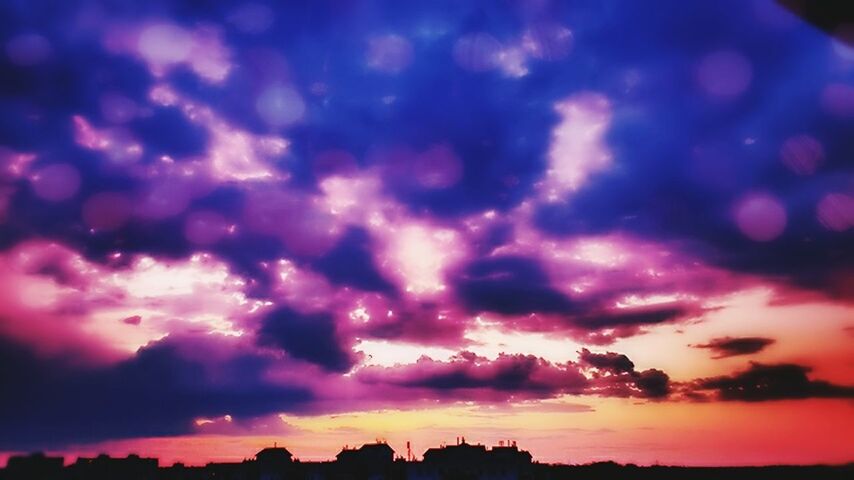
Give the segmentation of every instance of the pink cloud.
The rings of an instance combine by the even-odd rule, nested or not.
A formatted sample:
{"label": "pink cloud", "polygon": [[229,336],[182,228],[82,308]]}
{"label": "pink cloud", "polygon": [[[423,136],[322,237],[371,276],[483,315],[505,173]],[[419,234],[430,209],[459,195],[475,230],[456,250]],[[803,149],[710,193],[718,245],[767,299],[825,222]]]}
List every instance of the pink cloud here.
{"label": "pink cloud", "polygon": [[17,188],[13,185],[16,180],[23,177],[29,170],[30,165],[36,158],[35,154],[17,151],[4,147],[0,147],[0,165],[4,166],[0,171],[0,223],[5,222],[9,203]]}
{"label": "pink cloud", "polygon": [[199,254],[182,261],[162,261],[143,256],[129,258],[124,265],[109,266],[90,262],[71,249],[60,244],[33,239],[0,254],[2,293],[0,312],[3,333],[55,355],[66,351],[91,350],[96,358],[126,356],[147,343],[170,334],[185,332],[240,336],[255,313],[266,306],[263,301],[248,298],[243,292],[247,281],[230,273],[226,265],[211,256]]}
{"label": "pink cloud", "polygon": [[446,272],[464,256],[459,235],[452,229],[433,226],[427,223],[413,222],[412,223],[391,225],[383,232],[384,248],[380,265],[388,273],[399,281],[405,292],[417,297],[431,297],[448,289],[445,278]]}
{"label": "pink cloud", "polygon": [[[171,157],[161,157],[158,166],[133,166],[144,154],[143,146],[121,127],[98,128],[83,116],[77,115],[72,117],[76,141],[80,146],[103,153],[111,165],[129,167],[130,172],[139,177],[149,178],[166,174],[183,177],[201,177],[210,182],[280,180],[288,177],[272,167],[270,162],[284,154],[290,144],[284,138],[274,135],[256,135],[234,127],[224,120],[209,107],[187,99],[166,85],[160,84],[150,89],[149,98],[153,103],[162,106],[179,108],[188,120],[200,125],[208,131],[209,139],[207,150],[200,158],[181,159],[181,164],[177,166]],[[146,115],[142,109],[137,115]]]}
{"label": "pink cloud", "polygon": [[415,299],[431,299],[444,295],[448,288],[447,277],[453,268],[468,256],[466,241],[451,223],[444,225],[411,215],[404,207],[380,191],[380,182],[377,172],[371,171],[350,177],[333,176],[325,179],[319,184],[324,194],[321,201],[339,224],[359,226],[366,229],[378,245],[374,253],[376,265],[383,274],[394,281],[403,292]]}
{"label": "pink cloud", "polygon": [[120,166],[131,164],[136,162],[142,158],[144,151],[142,144],[134,139],[128,131],[119,127],[100,129],[93,126],[87,119],[80,115],[73,115],[72,120],[75,142],[82,147],[92,150],[103,152],[111,163]]}
{"label": "pink cloud", "polygon": [[280,180],[288,178],[273,167],[270,162],[284,154],[290,144],[286,139],[275,135],[256,135],[234,127],[214,112],[210,107],[185,98],[166,84],[157,84],[149,91],[149,97],[153,103],[163,106],[174,106],[180,109],[190,121],[201,125],[207,129],[210,135],[208,150],[202,159],[196,159],[203,164],[207,175],[215,181],[231,181]]}
{"label": "pink cloud", "polygon": [[228,413],[218,417],[200,417],[195,419],[193,423],[195,433],[201,435],[219,435],[238,436],[261,435],[288,436],[297,433],[299,429],[285,422],[280,415],[268,415],[247,419],[236,418]]}
{"label": "pink cloud", "polygon": [[207,82],[218,83],[225,80],[233,67],[230,58],[231,52],[223,43],[217,29],[211,26],[200,26],[191,30],[170,22],[159,22],[155,21],[132,25],[116,26],[105,33],[104,42],[108,50],[133,55],[146,63],[154,77],[161,77],[177,66],[186,65],[197,75]]}
{"label": "pink cloud", "polygon": [[286,304],[303,313],[321,312],[330,310],[334,307],[337,291],[323,276],[306,268],[301,268],[291,261],[286,259],[280,259],[274,262],[262,264],[263,268],[267,269],[273,280],[273,292]]}
{"label": "pink cloud", "polygon": [[542,193],[547,200],[554,201],[561,199],[564,195],[582,187],[590,177],[610,167],[612,163],[612,157],[603,138],[611,122],[611,102],[601,94],[589,92],[574,95],[556,104],[555,109],[562,118],[552,132],[552,138],[548,153],[549,166],[545,180],[542,185]]}

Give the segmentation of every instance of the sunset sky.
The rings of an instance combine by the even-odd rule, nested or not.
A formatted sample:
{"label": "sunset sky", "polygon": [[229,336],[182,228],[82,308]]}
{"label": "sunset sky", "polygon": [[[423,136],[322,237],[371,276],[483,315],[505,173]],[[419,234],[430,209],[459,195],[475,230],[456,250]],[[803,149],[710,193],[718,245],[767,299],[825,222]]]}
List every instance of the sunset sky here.
{"label": "sunset sky", "polygon": [[7,0],[0,3],[0,466],[10,454],[39,450],[68,456],[137,453],[190,464],[242,459],[277,441],[303,460],[331,459],[343,446],[385,440],[402,456],[409,440],[415,454],[460,436],[489,445],[512,439],[542,462],[612,461],[695,465],[854,462],[854,65],[854,23],[830,36],[769,0],[689,1],[427,1],[321,0],[308,2],[78,1]]}

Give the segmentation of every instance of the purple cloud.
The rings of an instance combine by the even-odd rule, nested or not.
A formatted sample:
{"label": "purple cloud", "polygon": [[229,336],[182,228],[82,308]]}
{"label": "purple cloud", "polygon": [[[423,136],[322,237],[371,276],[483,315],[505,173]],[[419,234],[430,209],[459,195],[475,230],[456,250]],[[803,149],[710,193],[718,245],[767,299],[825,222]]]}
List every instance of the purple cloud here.
{"label": "purple cloud", "polygon": [[748,355],[760,352],[776,342],[774,339],[762,337],[722,337],[715,338],[704,344],[692,345],[695,348],[699,348],[708,349],[715,353],[714,358],[718,359],[742,355]]}

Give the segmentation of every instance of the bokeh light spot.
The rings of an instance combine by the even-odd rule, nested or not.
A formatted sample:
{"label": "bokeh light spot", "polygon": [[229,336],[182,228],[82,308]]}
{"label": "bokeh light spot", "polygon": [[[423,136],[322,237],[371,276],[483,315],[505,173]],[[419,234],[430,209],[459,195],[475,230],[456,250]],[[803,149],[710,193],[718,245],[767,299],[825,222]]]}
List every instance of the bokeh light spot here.
{"label": "bokeh light spot", "polygon": [[463,163],[448,143],[443,143],[434,146],[417,155],[414,160],[414,174],[417,181],[423,188],[436,189],[448,188],[456,184],[463,176]]}
{"label": "bokeh light spot", "polygon": [[48,40],[42,35],[35,33],[24,33],[16,36],[9,40],[6,44],[6,53],[9,59],[15,64],[21,66],[32,66],[40,64],[49,58],[51,54],[51,46]]}
{"label": "bokeh light spot", "polygon": [[31,177],[31,183],[36,195],[45,200],[56,202],[66,200],[74,196],[77,192],[80,186],[81,180],[80,174],[74,166],[66,163],[56,163],[42,168],[36,171]]}
{"label": "bokeh light spot", "polygon": [[252,34],[257,34],[262,33],[270,28],[274,21],[274,13],[270,7],[266,5],[257,3],[250,3],[237,7],[226,19],[239,30],[245,33]]}
{"label": "bokeh light spot", "polygon": [[568,56],[572,48],[574,39],[571,31],[567,28],[561,25],[553,23],[542,23],[531,26],[524,34],[522,40],[522,44],[525,51],[533,57],[542,60],[552,61],[564,59]]}
{"label": "bokeh light spot", "polygon": [[369,68],[380,72],[392,74],[399,73],[408,67],[411,63],[413,59],[413,48],[409,41],[404,37],[397,35],[383,35],[385,36],[373,37],[368,41],[367,64]]}
{"label": "bokeh light spot", "polygon": [[102,192],[94,195],[88,198],[83,205],[82,210],[82,217],[85,224],[89,227],[95,230],[109,231],[118,229],[125,225],[130,217],[132,208],[130,200],[124,194],[117,192]]}
{"label": "bokeh light spot", "polygon": [[315,175],[320,178],[337,175],[344,176],[348,176],[354,174],[358,168],[358,164],[356,159],[352,154],[345,150],[337,149],[330,149],[318,153],[314,158],[313,167]]}
{"label": "bokeh light spot", "polygon": [[824,110],[833,116],[847,118],[854,117],[854,86],[842,83],[833,83],[826,86],[823,90],[821,96],[821,105]]}
{"label": "bokeh light spot", "polygon": [[723,50],[714,52],[707,55],[702,59],[697,69],[697,79],[701,88],[708,94],[720,98],[733,98],[745,92],[751,83],[752,75],[752,67],[750,61],[743,55],[734,51]]}
{"label": "bokeh light spot", "polygon": [[739,201],[735,210],[735,221],[740,231],[749,239],[759,242],[765,242],[773,240],[779,237],[785,229],[787,221],[787,214],[785,208],[778,199],[768,194],[759,193],[747,195]]}
{"label": "bokeh light spot", "polygon": [[156,219],[163,219],[177,215],[186,209],[190,200],[190,192],[187,191],[187,186],[177,182],[161,182],[154,185],[146,192],[138,206],[136,212],[141,216],[145,218]]}
{"label": "bokeh light spot", "polygon": [[809,135],[802,134],[791,137],[784,142],[780,151],[780,157],[785,166],[798,175],[809,175],[814,174],[824,160],[825,155],[823,146],[818,140]]}
{"label": "bokeh light spot", "polygon": [[99,106],[103,117],[107,122],[118,124],[125,123],[133,119],[137,114],[138,107],[131,99],[121,94],[114,92],[108,92],[101,95],[99,99]]}
{"label": "bokeh light spot", "polygon": [[146,27],[140,34],[137,46],[139,52],[145,59],[153,64],[163,65],[181,62],[188,58],[193,48],[193,40],[192,35],[183,29],[175,25],[167,23],[161,23]]}
{"label": "bokeh light spot", "polygon": [[227,232],[228,225],[224,217],[216,212],[210,211],[198,211],[190,214],[185,221],[184,232],[186,239],[192,243],[203,246],[210,245],[217,243]]}
{"label": "bokeh light spot", "polygon": [[274,127],[281,127],[290,125],[302,119],[306,109],[303,99],[298,92],[291,87],[277,84],[270,86],[263,90],[257,98],[255,105],[257,111],[259,115],[265,122]]}
{"label": "bokeh light spot", "polygon": [[484,72],[493,69],[497,67],[502,47],[499,41],[491,35],[486,33],[475,33],[462,36],[454,45],[452,54],[455,61],[460,67],[466,70],[474,72]]}
{"label": "bokeh light spot", "polygon": [[854,226],[854,198],[850,195],[839,193],[831,193],[824,196],[817,205],[816,213],[819,221],[824,227],[830,230],[840,232],[845,231]]}

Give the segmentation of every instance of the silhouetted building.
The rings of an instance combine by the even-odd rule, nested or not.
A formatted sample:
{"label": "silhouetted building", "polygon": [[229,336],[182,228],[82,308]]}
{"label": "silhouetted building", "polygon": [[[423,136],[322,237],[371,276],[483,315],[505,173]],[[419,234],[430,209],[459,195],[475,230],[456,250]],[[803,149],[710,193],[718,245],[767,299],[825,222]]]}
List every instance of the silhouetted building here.
{"label": "silhouetted building", "polygon": [[430,448],[423,454],[424,463],[446,466],[452,466],[479,463],[485,461],[486,455],[486,447],[482,445],[472,445],[464,442],[450,446],[444,446],[436,448]]}
{"label": "silhouetted building", "polygon": [[280,447],[274,447],[270,448],[266,448],[258,452],[255,457],[260,480],[282,480],[293,476],[293,456],[287,449]]}
{"label": "silhouetted building", "polygon": [[34,453],[27,456],[13,456],[8,459],[4,479],[9,480],[51,480],[63,478],[63,471],[64,459],[61,457],[50,457],[46,456],[42,453]]}
{"label": "silhouetted building", "polygon": [[255,456],[256,461],[263,465],[268,465],[272,466],[277,465],[290,465],[293,461],[293,456],[286,448],[280,447],[269,447],[271,448],[266,448],[258,452]]}
{"label": "silhouetted building", "polygon": [[81,457],[68,467],[69,478],[73,480],[110,480],[114,479],[139,480],[155,480],[159,478],[159,461],[154,458],[141,458],[140,456],[131,454],[124,458],[114,458],[107,455],[100,455],[94,458]]}
{"label": "silhouetted building", "polygon": [[454,445],[428,449],[424,454],[424,460],[422,465],[411,469],[408,476],[409,480],[424,479],[466,478],[471,479],[516,479],[529,476],[533,459],[529,452],[519,450],[514,444],[510,446],[498,446],[488,450],[485,446],[468,444],[463,439]]}
{"label": "silhouetted building", "polygon": [[509,467],[526,467],[531,465],[532,461],[532,456],[529,451],[519,450],[517,446],[515,444],[508,446],[504,446],[492,447],[488,453],[488,461],[493,464]]}
{"label": "silhouetted building", "polygon": [[379,442],[371,444],[365,444],[357,449],[352,449],[344,448],[336,457],[337,461],[343,463],[355,463],[373,465],[387,465],[393,462],[394,458],[394,450],[386,443]]}
{"label": "silhouetted building", "polygon": [[378,442],[371,444],[365,444],[357,449],[344,448],[336,457],[336,469],[339,475],[348,478],[388,478],[392,466],[394,462],[394,451],[387,443]]}

